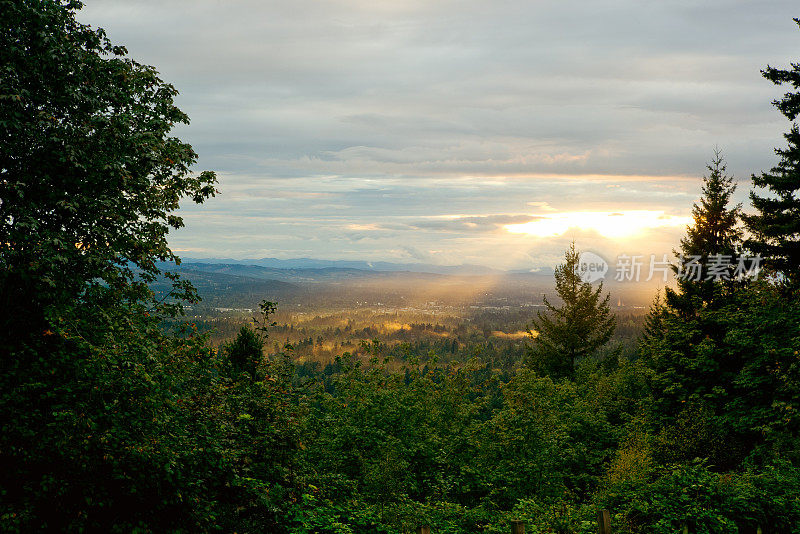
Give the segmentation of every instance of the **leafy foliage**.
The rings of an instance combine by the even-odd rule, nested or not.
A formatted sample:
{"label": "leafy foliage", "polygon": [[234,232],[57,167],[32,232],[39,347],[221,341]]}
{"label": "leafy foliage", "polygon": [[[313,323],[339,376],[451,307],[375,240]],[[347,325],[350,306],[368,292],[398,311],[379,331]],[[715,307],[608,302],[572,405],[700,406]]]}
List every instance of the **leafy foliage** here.
{"label": "leafy foliage", "polygon": [[800,528],[798,521],[799,504],[796,498],[799,478],[795,468],[784,465],[759,472],[749,471],[724,475],[711,471],[703,461],[681,465],[672,465],[652,470],[647,478],[616,483],[605,490],[598,498],[601,506],[618,511],[612,520],[616,531],[625,534],[644,532],[659,534],[679,532],[686,526],[689,531],[706,534],[755,531],[758,525],[770,532],[793,532]]}
{"label": "leafy foliage", "polygon": [[[0,103],[0,277],[1,327],[3,332],[42,330],[74,299],[111,299],[138,300],[148,296],[147,282],[155,279],[157,260],[175,260],[165,241],[170,228],[180,228],[184,222],[174,213],[182,196],[199,203],[215,193],[213,172],[196,175],[189,170],[197,157],[190,146],[168,135],[173,126],[189,120],[172,102],[177,90],[157,77],[156,70],[127,58],[125,47],[112,45],[103,32],[78,23],[73,16],[81,2],[41,1],[31,2],[3,1],[0,9],[3,31],[0,35]],[[193,296],[187,285],[176,288],[185,296]]]}

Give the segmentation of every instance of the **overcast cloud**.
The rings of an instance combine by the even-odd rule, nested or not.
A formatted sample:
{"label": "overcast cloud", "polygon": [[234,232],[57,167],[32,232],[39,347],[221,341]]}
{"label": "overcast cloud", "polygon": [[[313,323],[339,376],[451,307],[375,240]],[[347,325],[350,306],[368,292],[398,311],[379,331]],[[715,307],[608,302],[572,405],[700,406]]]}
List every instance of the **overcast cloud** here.
{"label": "overcast cloud", "polygon": [[790,17],[800,15],[795,1],[678,0],[502,1],[365,1],[87,0],[80,20],[106,29],[114,42],[126,45],[132,57],[155,67],[182,92],[177,103],[193,120],[176,132],[201,154],[198,168],[218,171],[222,195],[203,205],[182,210],[188,226],[174,235],[170,243],[185,256],[353,259],[445,263],[475,263],[504,268],[533,268],[557,262],[569,239],[603,254],[668,252],[676,245],[681,229],[653,229],[621,243],[581,228],[550,239],[507,232],[503,225],[523,223],[551,213],[585,211],[662,210],[668,215],[687,216],[699,192],[700,178],[716,144],[724,151],[730,172],[741,180],[740,198],[746,197],[749,175],[776,163],[773,152],[788,124],[769,103],[782,92],[760,77],[760,68],[799,60],[800,32]]}

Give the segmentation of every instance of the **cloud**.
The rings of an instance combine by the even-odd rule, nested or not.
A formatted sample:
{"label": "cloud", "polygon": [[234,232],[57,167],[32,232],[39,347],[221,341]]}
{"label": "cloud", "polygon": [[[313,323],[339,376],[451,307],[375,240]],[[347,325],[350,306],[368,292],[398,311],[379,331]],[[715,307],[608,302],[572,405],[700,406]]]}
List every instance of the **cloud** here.
{"label": "cloud", "polygon": [[[218,170],[222,195],[199,207],[185,206],[188,227],[170,237],[173,247],[210,249],[229,256],[252,257],[256,255],[338,257],[347,254],[359,259],[417,258],[405,249],[438,251],[430,261],[517,262],[529,266],[529,251],[545,264],[562,245],[540,242],[518,252],[521,236],[505,236],[501,226],[528,212],[660,210],[686,216],[699,193],[699,180],[715,145],[722,147],[734,176],[745,177],[775,164],[774,149],[787,125],[769,103],[782,92],[759,77],[760,67],[797,60],[796,0],[757,2],[734,0],[643,2],[636,0],[508,1],[446,0],[439,2],[371,0],[297,1],[220,0],[92,0],[80,14],[80,20],[106,28],[113,41],[127,45],[134,59],[154,66],[181,91],[177,104],[192,117],[192,125],[175,130],[201,154],[198,167]],[[433,219],[455,213],[471,217]],[[746,199],[747,186],[739,188],[739,199]]]}
{"label": "cloud", "polygon": [[372,223],[368,224],[350,224],[346,225],[347,230],[366,231],[375,231],[383,229],[380,225]]}
{"label": "cloud", "polygon": [[425,219],[408,223],[411,228],[441,232],[467,233],[484,232],[495,232],[500,230],[507,225],[525,223],[538,218],[523,214],[492,214],[490,215],[466,216],[440,216],[433,218]]}
{"label": "cloud", "polygon": [[[538,201],[533,201],[531,202],[527,202],[526,204],[533,207],[543,211],[555,211],[555,209],[546,202]],[[606,187],[612,187],[610,185]],[[619,186],[612,186],[617,187]]]}

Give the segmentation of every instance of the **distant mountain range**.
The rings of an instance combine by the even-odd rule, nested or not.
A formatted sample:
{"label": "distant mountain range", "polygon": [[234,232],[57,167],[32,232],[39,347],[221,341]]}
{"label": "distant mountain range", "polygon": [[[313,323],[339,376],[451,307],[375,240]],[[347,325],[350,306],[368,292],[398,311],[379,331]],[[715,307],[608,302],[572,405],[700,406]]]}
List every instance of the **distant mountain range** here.
{"label": "distant mountain range", "polygon": [[[303,309],[325,306],[341,307],[360,306],[369,302],[379,306],[424,306],[432,302],[464,305],[490,301],[495,305],[508,305],[510,299],[530,301],[532,294],[538,298],[544,290],[552,285],[551,276],[544,276],[538,273],[516,273],[471,266],[436,266],[432,265],[353,262],[334,262],[304,259],[300,260],[256,260],[184,259],[178,267],[169,262],[157,265],[161,270],[176,272],[194,285],[203,300],[202,306],[212,308],[255,309],[260,301],[265,299],[280,302],[283,309],[299,307]],[[161,295],[170,290],[171,284],[164,276],[150,286]]]}
{"label": "distant mountain range", "polygon": [[[387,272],[407,272],[458,275],[475,275],[504,274],[509,272],[524,273],[529,272],[524,270],[504,271],[483,266],[470,264],[454,265],[440,265],[420,263],[396,263],[379,261],[373,262],[353,260],[322,260],[310,258],[282,259],[272,258],[251,259],[189,258],[182,258],[183,263],[182,267],[188,264],[215,264],[256,266],[274,269],[292,270],[313,269],[346,269],[364,271]],[[546,274],[551,274],[552,270],[537,271]]]}
{"label": "distant mountain range", "polygon": [[[318,260],[305,258],[289,260],[269,258],[248,260],[184,258],[179,267],[167,262],[157,266],[164,271],[176,271],[194,284],[208,307],[253,308],[263,299],[278,301],[285,306],[313,306],[321,303],[346,307],[369,301],[402,306],[435,301],[500,305],[522,304],[538,301],[543,293],[553,293],[553,270],[527,271],[503,271],[475,265],[444,266],[427,264],[405,264],[385,262],[339,261]],[[641,305],[649,304],[658,282],[637,284],[616,282],[611,276],[604,285],[619,302]],[[168,291],[171,284],[163,277],[151,286],[160,293]]]}
{"label": "distant mountain range", "polygon": [[[181,265],[176,269],[174,265],[162,265],[161,269],[176,270],[183,273],[189,273],[220,276],[253,280],[269,280],[286,282],[294,284],[329,282],[366,278],[382,278],[411,273],[407,271],[370,270],[344,267],[306,267],[280,268],[240,263],[218,263],[187,261],[182,261]],[[413,273],[420,276],[438,276],[438,273]]]}

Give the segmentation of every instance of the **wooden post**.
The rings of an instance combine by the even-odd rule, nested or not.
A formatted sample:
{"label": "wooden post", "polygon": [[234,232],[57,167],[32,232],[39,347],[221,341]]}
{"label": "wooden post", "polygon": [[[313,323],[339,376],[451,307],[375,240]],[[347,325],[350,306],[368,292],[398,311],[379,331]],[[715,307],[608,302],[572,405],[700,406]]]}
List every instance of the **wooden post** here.
{"label": "wooden post", "polygon": [[607,510],[602,510],[598,512],[598,534],[611,534],[611,527],[610,512]]}
{"label": "wooden post", "polygon": [[520,521],[513,520],[510,524],[511,524],[511,534],[525,534],[525,526],[524,522]]}
{"label": "wooden post", "polygon": [[430,526],[424,525],[426,526],[418,526],[416,529],[416,534],[430,534],[431,531]]}

